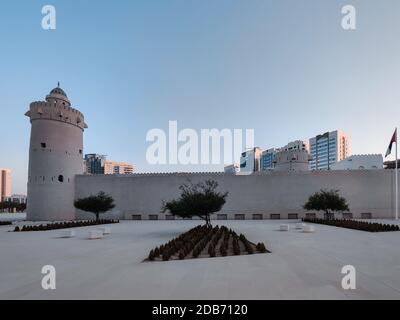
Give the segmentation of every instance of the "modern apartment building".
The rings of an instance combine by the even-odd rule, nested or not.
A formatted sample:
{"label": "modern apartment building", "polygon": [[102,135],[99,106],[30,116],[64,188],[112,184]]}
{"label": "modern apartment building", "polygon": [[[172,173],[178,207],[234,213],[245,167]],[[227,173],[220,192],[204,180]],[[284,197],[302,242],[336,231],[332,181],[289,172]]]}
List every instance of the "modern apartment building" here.
{"label": "modern apartment building", "polygon": [[128,163],[115,161],[107,160],[105,155],[93,154],[85,154],[85,172],[88,174],[130,174],[134,173],[135,169],[134,165]]}
{"label": "modern apartment building", "polygon": [[282,150],[289,151],[296,150],[305,150],[309,152],[309,146],[308,142],[301,140],[296,140],[291,142],[290,142],[286,145],[283,147],[279,149]]}
{"label": "modern apartment building", "polygon": [[0,201],[4,201],[5,199],[6,198],[11,196],[11,170],[7,169],[0,168]]}
{"label": "modern apartment building", "polygon": [[327,170],[331,169],[331,165],[348,157],[349,155],[349,135],[344,133],[339,130],[335,130],[337,131],[328,132],[321,134],[309,139],[310,157],[310,162],[309,164],[310,170]]}
{"label": "modern apartment building", "polygon": [[270,170],[273,170],[275,165],[275,159],[276,153],[280,150],[275,148],[272,148],[262,151],[261,158],[260,170],[263,172]]}
{"label": "modern apartment building", "polygon": [[84,159],[85,161],[85,173],[90,174],[104,174],[104,165],[106,161],[106,157],[105,155],[93,154],[86,154]]}
{"label": "modern apartment building", "polygon": [[135,170],[135,167],[131,164],[123,162],[119,162],[106,160],[104,164],[104,174],[133,174]]}
{"label": "modern apartment building", "polygon": [[241,154],[240,163],[240,172],[243,173],[260,172],[260,167],[262,150],[258,147],[255,147],[251,149],[246,151]]}

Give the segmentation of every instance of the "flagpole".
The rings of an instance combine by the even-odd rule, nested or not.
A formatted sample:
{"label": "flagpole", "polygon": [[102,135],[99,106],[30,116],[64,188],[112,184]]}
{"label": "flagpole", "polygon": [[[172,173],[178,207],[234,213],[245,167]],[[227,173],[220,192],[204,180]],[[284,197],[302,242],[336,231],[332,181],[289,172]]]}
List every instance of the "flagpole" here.
{"label": "flagpole", "polygon": [[396,129],[396,138],[395,157],[395,195],[395,219],[398,220],[398,160],[397,147],[398,143],[397,134],[397,126]]}

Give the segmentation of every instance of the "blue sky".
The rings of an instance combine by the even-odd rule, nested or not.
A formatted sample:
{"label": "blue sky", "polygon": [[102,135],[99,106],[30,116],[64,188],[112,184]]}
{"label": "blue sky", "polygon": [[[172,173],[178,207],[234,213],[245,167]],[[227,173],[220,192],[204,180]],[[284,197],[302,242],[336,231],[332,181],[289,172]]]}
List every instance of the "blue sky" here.
{"label": "blue sky", "polygon": [[[254,128],[255,144],[263,148],[278,147],[292,140],[304,139],[329,130],[341,129],[350,134],[350,150],[352,154],[367,153],[384,153],[395,126],[399,125],[400,76],[400,2],[395,0],[374,1],[264,0],[230,0],[74,1],[27,1],[18,0],[0,2],[0,98],[2,138],[0,152],[0,167],[11,168],[13,172],[12,191],[17,194],[26,192],[30,124],[28,118],[24,117],[31,101],[40,100],[60,81],[74,106],[84,113],[89,127],[84,136],[85,153],[107,154],[110,159],[135,163],[140,171],[221,170],[223,166],[151,166],[146,162],[145,153],[149,144],[145,139],[147,131],[153,128],[167,129],[169,120],[177,120],[179,129],[188,128]],[[346,4],[355,5],[357,12],[357,31],[344,31],[341,27],[341,7]],[[57,12],[57,30],[46,31],[41,28],[41,7],[47,4],[55,5]]]}

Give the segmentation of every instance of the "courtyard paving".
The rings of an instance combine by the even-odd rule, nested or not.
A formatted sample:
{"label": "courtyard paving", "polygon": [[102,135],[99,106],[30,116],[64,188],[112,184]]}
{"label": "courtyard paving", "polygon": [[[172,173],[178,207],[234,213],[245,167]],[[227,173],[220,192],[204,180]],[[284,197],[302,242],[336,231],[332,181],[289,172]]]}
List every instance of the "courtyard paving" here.
{"label": "courtyard paving", "polygon": [[[239,233],[244,233],[249,240],[255,242],[263,241],[273,253],[164,262],[142,262],[150,250],[200,223],[199,221],[123,221],[119,224],[110,224],[111,234],[100,240],[87,240],[88,231],[97,226],[76,228],[76,238],[59,238],[60,230],[37,232],[12,233],[12,226],[0,226],[0,299],[400,299],[400,232],[371,233],[315,224],[315,233],[303,233],[293,228],[298,220],[213,221],[214,225],[225,225]],[[43,290],[41,286],[42,275],[41,270],[44,265],[53,265],[56,269],[56,290]],[[344,290],[341,286],[342,277],[341,270],[344,265],[353,265],[356,269],[356,290]],[[278,231],[280,223],[289,223],[293,229],[287,232]],[[10,219],[1,213],[0,220]],[[20,215],[8,215],[22,220]],[[384,223],[395,223],[391,219]]]}

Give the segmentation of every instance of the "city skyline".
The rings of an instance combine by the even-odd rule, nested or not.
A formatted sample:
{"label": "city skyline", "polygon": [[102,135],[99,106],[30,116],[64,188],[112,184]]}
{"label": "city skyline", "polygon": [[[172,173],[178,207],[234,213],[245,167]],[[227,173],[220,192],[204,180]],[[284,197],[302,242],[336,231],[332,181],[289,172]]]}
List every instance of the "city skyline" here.
{"label": "city skyline", "polygon": [[[350,154],[371,153],[384,153],[400,112],[397,105],[400,100],[398,91],[400,64],[400,45],[396,40],[399,23],[394,12],[400,5],[393,1],[381,8],[370,0],[358,4],[358,29],[347,33],[340,26],[342,3],[316,3],[308,0],[303,4],[295,4],[291,1],[282,1],[278,4],[268,4],[263,1],[255,1],[246,6],[230,1],[197,3],[176,1],[153,4],[134,4],[122,1],[115,7],[96,1],[97,12],[90,9],[94,2],[89,1],[78,6],[54,1],[58,17],[57,30],[45,31],[40,28],[40,1],[23,4],[30,9],[22,12],[12,34],[6,32],[8,25],[14,25],[13,16],[6,13],[18,11],[22,1],[2,5],[0,34],[8,45],[3,51],[0,97],[3,125],[1,167],[10,168],[13,173],[12,193],[25,193],[28,167],[29,123],[23,115],[31,101],[41,100],[59,80],[75,106],[85,114],[89,129],[85,131],[84,153],[108,154],[111,158],[137,164],[138,172],[161,171],[223,171],[223,163],[218,166],[153,166],[146,163],[146,132],[153,128],[167,129],[169,120],[177,120],[181,128],[255,128],[255,145],[263,149],[280,146],[297,139],[307,140],[318,133],[341,129],[351,136]],[[109,27],[95,22],[111,20]],[[44,51],[45,47],[56,48],[53,54]],[[178,2],[182,11],[176,10]]]}

